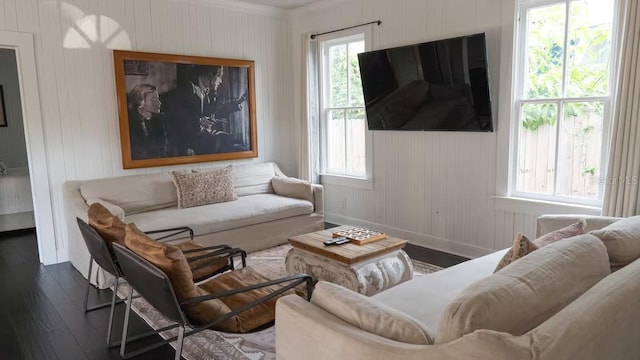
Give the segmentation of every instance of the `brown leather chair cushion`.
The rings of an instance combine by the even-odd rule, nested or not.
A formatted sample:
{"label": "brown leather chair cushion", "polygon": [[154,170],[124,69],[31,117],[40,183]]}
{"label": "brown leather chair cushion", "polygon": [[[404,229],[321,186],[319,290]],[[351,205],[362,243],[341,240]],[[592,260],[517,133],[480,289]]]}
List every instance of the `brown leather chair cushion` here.
{"label": "brown leather chair cushion", "polygon": [[89,225],[93,227],[104,240],[105,240],[112,255],[115,256],[112,249],[111,244],[113,241],[124,246],[125,230],[126,224],[117,217],[112,214],[108,209],[99,203],[94,203],[89,207],[88,214]]}
{"label": "brown leather chair cushion", "polygon": [[[203,250],[185,254],[193,274],[193,279],[203,279],[211,276],[216,273],[227,265],[227,260],[222,258],[214,262],[213,257],[205,258],[191,261],[190,259],[199,256],[212,252],[212,251]],[[194,240],[193,240],[174,245],[183,251],[202,249],[203,245]],[[208,263],[211,264],[204,265]],[[199,267],[203,265],[206,266]]]}
{"label": "brown leather chair cushion", "polygon": [[[265,282],[270,280],[249,267],[222,274],[211,279],[198,287],[194,284],[192,274],[185,256],[178,247],[154,241],[141,231],[133,224],[127,224],[125,230],[125,245],[130,249],[150,262],[167,274],[176,294],[178,300],[211,294]],[[184,311],[192,321],[202,324],[206,324],[229,312],[277,290],[280,286],[276,285],[226,297],[185,306]],[[214,329],[229,332],[244,333],[255,329],[274,320],[277,297],[266,302],[253,307],[211,327]]]}
{"label": "brown leather chair cushion", "polygon": [[156,266],[167,275],[179,300],[194,297],[199,295],[196,287],[193,281],[192,273],[186,258],[180,249],[175,246],[169,244],[158,242],[150,238],[133,224],[128,224],[125,228],[125,246]]}
{"label": "brown leather chair cushion", "polygon": [[[187,315],[196,323],[205,324],[214,321],[217,317],[267,295],[280,288],[279,284],[268,287],[261,288],[221,298],[220,299],[224,306],[216,302],[207,301],[187,310]],[[228,332],[243,333],[248,332],[275,320],[275,306],[278,296],[268,301],[255,306],[232,317],[225,321],[212,326],[213,329]],[[224,291],[266,282],[270,280],[249,267],[222,274],[200,285],[198,290],[202,295],[218,293]],[[290,291],[284,294],[294,293]]]}

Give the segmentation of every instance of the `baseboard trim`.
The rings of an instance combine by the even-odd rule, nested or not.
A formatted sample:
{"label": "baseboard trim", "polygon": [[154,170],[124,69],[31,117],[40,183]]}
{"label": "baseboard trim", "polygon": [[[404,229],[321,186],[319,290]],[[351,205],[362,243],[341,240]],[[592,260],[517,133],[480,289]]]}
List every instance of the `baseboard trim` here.
{"label": "baseboard trim", "polygon": [[345,225],[352,225],[370,228],[387,233],[387,234],[409,240],[413,244],[456,255],[468,258],[474,258],[486,255],[494,252],[497,250],[483,248],[446,239],[429,235],[422,234],[386,225],[349,217],[325,211],[325,221],[331,223]]}

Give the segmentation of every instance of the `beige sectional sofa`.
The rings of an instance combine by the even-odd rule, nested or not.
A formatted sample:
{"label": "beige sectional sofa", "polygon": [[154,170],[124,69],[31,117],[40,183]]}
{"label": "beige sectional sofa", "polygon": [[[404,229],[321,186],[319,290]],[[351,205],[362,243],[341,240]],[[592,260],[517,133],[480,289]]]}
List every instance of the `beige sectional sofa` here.
{"label": "beige sectional sofa", "polygon": [[[329,283],[318,282],[311,303],[295,296],[287,296],[278,301],[276,311],[276,348],[278,359],[378,359],[382,360],[439,359],[484,359],[499,360],[540,359],[621,360],[640,359],[640,252],[640,217],[624,219],[597,217],[551,215],[538,218],[538,236],[574,223],[581,218],[586,218],[588,232],[616,223],[623,229],[604,230],[559,241],[541,248],[512,263],[494,274],[494,269],[507,249],[468,261],[432,274],[421,276],[368,298]],[[635,233],[624,228],[630,223],[636,228]],[[615,237],[626,238],[621,243]]]}
{"label": "beige sectional sofa", "polygon": [[[291,180],[273,162],[233,166],[234,190],[238,196],[237,200],[182,209],[177,208],[177,192],[171,176],[168,172],[79,181],[69,181],[64,184],[64,197],[70,261],[76,269],[86,277],[89,266],[89,254],[79,231],[75,217],[87,220],[87,209],[92,202],[100,202],[116,215],[121,216],[126,223],[134,223],[143,231],[186,226],[193,228],[196,241],[205,246],[228,244],[241,248],[248,252],[264,249],[286,242],[288,237],[318,230],[324,228],[323,207],[323,187],[313,183],[308,193],[300,190],[300,184],[289,184],[285,181],[278,182],[278,191],[274,192],[272,178]],[[98,271],[98,284],[102,287],[108,284],[102,272]],[[95,284],[94,275],[90,280]]]}

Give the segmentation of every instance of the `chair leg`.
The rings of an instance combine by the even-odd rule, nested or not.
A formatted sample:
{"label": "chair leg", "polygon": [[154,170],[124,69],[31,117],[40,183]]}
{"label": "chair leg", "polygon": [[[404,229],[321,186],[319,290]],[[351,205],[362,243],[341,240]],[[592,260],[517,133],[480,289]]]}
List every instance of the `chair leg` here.
{"label": "chair leg", "polygon": [[184,325],[181,325],[178,329],[178,336],[176,342],[177,340],[175,351],[175,360],[180,360],[182,351],[184,336],[185,329]]}
{"label": "chair leg", "polygon": [[117,294],[117,292],[119,284],[119,277],[116,277],[114,288],[112,296],[110,313],[108,326],[107,335],[107,344],[111,345],[111,339],[113,322],[115,309]]}
{"label": "chair leg", "polygon": [[88,310],[88,303],[89,293],[91,286],[90,279],[92,271],[93,263],[93,257],[91,257],[90,260],[89,269],[87,279],[87,286],[85,294],[84,305],[84,309],[86,313]]}
{"label": "chair leg", "polygon": [[122,334],[120,352],[120,356],[125,359],[125,352],[128,328],[129,319],[131,308],[133,296],[133,288],[129,286],[129,292],[128,297],[126,303],[127,304],[126,308]]}

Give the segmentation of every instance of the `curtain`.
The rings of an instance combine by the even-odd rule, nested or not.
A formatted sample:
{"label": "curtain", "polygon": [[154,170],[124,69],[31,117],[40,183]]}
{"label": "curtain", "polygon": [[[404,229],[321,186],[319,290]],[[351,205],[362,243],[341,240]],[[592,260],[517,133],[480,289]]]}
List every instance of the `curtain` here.
{"label": "curtain", "polygon": [[640,174],[640,127],[638,116],[640,109],[640,57],[638,53],[640,44],[640,8],[637,0],[621,0],[621,20],[619,48],[620,54],[618,72],[618,86],[616,91],[611,142],[609,154],[609,163],[605,185],[605,193],[602,211],[603,215],[626,217],[640,214],[640,204],[638,199]]}
{"label": "curtain", "polygon": [[303,37],[302,82],[302,104],[301,149],[299,161],[300,177],[313,183],[319,183],[320,142],[319,129],[320,131],[319,119],[320,115],[319,111],[319,84],[318,41],[311,39],[310,34],[305,34]]}

